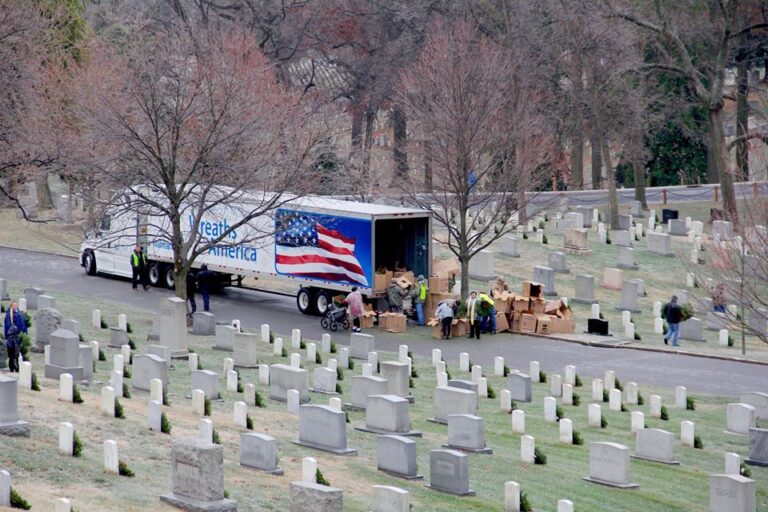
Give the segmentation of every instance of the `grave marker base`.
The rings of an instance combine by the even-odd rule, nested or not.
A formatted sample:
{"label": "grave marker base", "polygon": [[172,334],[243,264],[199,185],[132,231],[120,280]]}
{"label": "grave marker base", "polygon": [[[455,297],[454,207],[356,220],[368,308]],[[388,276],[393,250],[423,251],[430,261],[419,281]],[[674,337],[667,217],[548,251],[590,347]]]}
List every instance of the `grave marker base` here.
{"label": "grave marker base", "polygon": [[596,484],[617,488],[622,489],[630,489],[639,488],[639,485],[634,483],[626,483],[624,484],[606,481],[589,477],[583,477],[582,479],[585,481]]}
{"label": "grave marker base", "polygon": [[747,465],[749,465],[761,467],[768,467],[768,460],[765,461],[761,460],[756,460],[748,458],[744,461]]}
{"label": "grave marker base", "polygon": [[416,474],[414,475],[407,475],[389,471],[384,469],[378,468],[378,470],[388,475],[400,478],[406,480],[421,480],[424,478],[423,475]]}
{"label": "grave marker base", "polygon": [[598,304],[600,300],[594,299],[590,300],[573,297],[572,297],[568,299],[570,303],[571,302],[582,304]]}
{"label": "grave marker base", "polygon": [[294,444],[311,448],[331,453],[338,455],[347,456],[353,456],[357,455],[357,450],[353,448],[337,449],[326,446],[308,442],[304,441],[294,440],[296,441],[290,441]]}
{"label": "grave marker base", "polygon": [[366,433],[370,433],[380,435],[395,435],[407,437],[423,437],[423,433],[421,431],[411,430],[394,432],[370,427],[365,425],[353,427],[355,430]]}
{"label": "grave marker base", "polygon": [[307,389],[311,392],[312,392],[325,395],[337,396],[341,394],[339,393],[334,391],[334,392],[319,390],[311,387]]}
{"label": "grave marker base", "polygon": [[246,468],[250,470],[257,471],[275,476],[284,476],[284,471],[280,468],[276,468],[272,470],[268,470],[255,467],[245,464],[240,463],[240,466]]}
{"label": "grave marker base", "polygon": [[630,455],[630,457],[635,459],[648,461],[658,463],[669,465],[680,465],[680,462],[676,460],[670,461],[666,460],[662,460],[651,458],[635,455]]}
{"label": "grave marker base", "polygon": [[441,447],[459,451],[467,453],[478,454],[486,454],[490,455],[493,454],[493,449],[490,448],[476,449],[466,447],[458,446],[447,444],[442,444]]}
{"label": "grave marker base", "polygon": [[160,496],[160,501],[180,509],[191,512],[224,512],[237,511],[237,503],[233,500],[229,499],[225,499],[209,502],[197,500],[177,495],[173,493],[169,493]]}
{"label": "grave marker base", "polygon": [[430,484],[425,484],[425,488],[426,487],[432,490],[440,492],[454,495],[459,496],[474,496],[476,495],[475,491],[471,489],[465,492],[458,492],[453,490],[436,487]]}
{"label": "grave marker base", "polygon": [[24,421],[15,421],[17,422],[0,424],[0,435],[12,437],[30,437],[30,427],[28,422]]}

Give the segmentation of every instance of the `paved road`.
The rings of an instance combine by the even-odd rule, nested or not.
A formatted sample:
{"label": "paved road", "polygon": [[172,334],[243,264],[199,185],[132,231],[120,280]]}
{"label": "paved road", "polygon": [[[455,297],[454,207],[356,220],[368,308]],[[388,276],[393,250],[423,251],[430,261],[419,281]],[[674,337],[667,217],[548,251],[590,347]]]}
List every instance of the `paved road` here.
{"label": "paved road", "polygon": [[[567,364],[574,364],[582,377],[600,376],[605,369],[613,369],[623,381],[632,380],[641,384],[667,386],[684,385],[693,392],[735,396],[743,390],[768,391],[768,367],[758,365],[677,355],[610,348],[594,348],[566,342],[508,334],[484,337],[480,342],[464,339],[445,341],[434,340],[424,335],[418,336],[377,333],[377,348],[396,352],[398,344],[405,343],[417,354],[429,356],[433,347],[441,347],[446,360],[455,368],[459,352],[468,351],[473,362],[492,369],[494,356],[503,356],[511,368],[527,369],[529,360],[539,360],[545,372],[560,371]],[[170,295],[169,290],[133,291],[127,281],[108,277],[91,277],[86,275],[75,259],[59,256],[0,248],[0,276],[16,283],[41,287],[52,293],[62,291],[125,304],[155,312],[161,299]],[[213,310],[219,320],[240,319],[244,327],[254,327],[268,322],[275,332],[287,333],[292,328],[300,328],[308,339],[319,339],[322,333],[318,318],[302,316],[296,309],[295,298],[260,292],[233,289],[212,298]],[[349,344],[349,333],[340,333],[333,339],[342,344]]]}

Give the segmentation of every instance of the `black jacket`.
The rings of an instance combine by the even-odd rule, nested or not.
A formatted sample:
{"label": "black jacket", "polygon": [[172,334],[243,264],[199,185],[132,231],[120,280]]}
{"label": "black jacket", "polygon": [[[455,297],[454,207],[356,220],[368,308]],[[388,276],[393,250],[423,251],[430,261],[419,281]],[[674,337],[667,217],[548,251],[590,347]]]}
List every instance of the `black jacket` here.
{"label": "black jacket", "polygon": [[664,317],[668,324],[676,324],[681,322],[682,314],[682,309],[679,304],[670,302],[665,305],[663,311]]}
{"label": "black jacket", "polygon": [[197,279],[196,275],[193,271],[189,271],[186,277],[186,283],[187,295],[191,295],[195,293],[197,288]]}
{"label": "black jacket", "polygon": [[199,288],[201,292],[206,293],[210,292],[214,284],[214,273],[208,270],[202,270],[197,273],[197,283]]}

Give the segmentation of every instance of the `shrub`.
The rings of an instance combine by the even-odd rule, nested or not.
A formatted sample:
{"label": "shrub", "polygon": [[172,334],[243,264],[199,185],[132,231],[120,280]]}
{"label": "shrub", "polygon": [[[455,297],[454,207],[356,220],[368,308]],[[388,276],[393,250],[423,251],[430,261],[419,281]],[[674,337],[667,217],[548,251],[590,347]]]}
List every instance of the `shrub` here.
{"label": "shrub", "polygon": [[107,360],[106,357],[104,350],[100,348],[99,351],[98,360],[101,361],[105,361]]}
{"label": "shrub", "polygon": [[170,406],[170,404],[168,396],[167,387],[165,387],[163,388],[162,397],[162,401],[164,406]]}
{"label": "shrub", "polygon": [[495,399],[496,398],[496,394],[494,388],[489,384],[487,387],[487,398],[491,399]]}
{"label": "shrub", "polygon": [[599,319],[604,320],[605,318],[602,312],[600,312],[599,315]]}
{"label": "shrub", "polygon": [[638,390],[637,399],[637,405],[644,405],[644,399],[641,393]]}
{"label": "shrub", "polygon": [[517,410],[518,408],[518,407],[515,401],[513,400],[511,400],[511,410]]}
{"label": "shrub", "polygon": [[254,426],[252,417],[251,416],[247,414],[246,417],[246,429],[249,430],[254,430]]}
{"label": "shrub", "polygon": [[26,324],[28,328],[31,328],[33,324],[32,318],[28,312],[29,311],[24,311],[23,313],[25,321]]}
{"label": "shrub", "polygon": [[132,397],[128,384],[124,382],[123,385],[122,394],[124,398],[129,399]]}
{"label": "shrub", "polygon": [[204,369],[202,365],[202,363],[199,357],[198,356],[197,369],[200,370]]}
{"label": "shrub", "polygon": [[661,414],[660,419],[664,421],[668,421],[669,419],[669,415],[666,406],[662,406],[661,409]]}
{"label": "shrub", "polygon": [[81,343],[85,342],[85,340],[82,334],[78,334],[78,338]]}
{"label": "shrub", "polygon": [[668,326],[666,322],[664,322],[663,325],[663,333],[665,336],[668,332]]}
{"label": "shrub", "polygon": [[526,240],[529,238],[527,232],[523,232],[523,239]]}
{"label": "shrub", "polygon": [[337,381],[341,381],[344,380],[344,373],[341,367],[339,366],[338,365],[336,369],[337,377]]}
{"label": "shrub", "polygon": [[306,343],[304,339],[300,340],[300,348],[301,350],[305,350],[306,348]]}
{"label": "shrub", "polygon": [[556,418],[558,422],[561,419],[565,418],[565,416],[562,408],[559,404],[557,405],[556,406]]}
{"label": "shrub", "polygon": [[573,444],[576,445],[582,445],[584,444],[584,440],[582,436],[579,431],[573,431]]}
{"label": "shrub", "polygon": [[342,394],[342,390],[341,386],[337,381],[335,388],[335,392],[339,394]]}
{"label": "shrub", "polygon": [[521,491],[520,496],[520,512],[534,512],[533,508],[528,497],[527,493]]}
{"label": "shrub", "polygon": [[73,385],[73,403],[80,404],[84,403],[84,401],[80,393],[80,391],[77,385]]}
{"label": "shrub", "polygon": [[695,315],[695,313],[691,305],[689,304],[685,304],[681,306],[681,321],[684,321],[689,319]]}
{"label": "shrub", "polygon": [[266,406],[263,398],[261,394],[257,391],[255,393],[255,406],[261,408],[265,408]]}
{"label": "shrub", "polygon": [[34,371],[31,376],[31,387],[32,391],[35,391],[40,392],[41,390],[39,383],[39,380],[36,373]]}
{"label": "shrub", "polygon": [[695,400],[691,397],[687,397],[686,400],[686,410],[695,411],[696,407],[695,404]]}
{"label": "shrub", "polygon": [[215,429],[213,429],[212,434],[212,438],[213,444],[217,444],[221,446],[222,442],[219,432]]}
{"label": "shrub", "polygon": [[118,467],[119,471],[119,475],[127,477],[134,477],[135,475],[134,473],[127,464],[123,461],[119,461]]}
{"label": "shrub", "polygon": [[136,350],[136,345],[132,338],[131,340],[129,337],[129,339],[128,344],[131,349],[132,350]]}
{"label": "shrub", "polygon": [[626,406],[624,402],[621,402],[620,407],[620,411],[623,412],[628,412],[628,408]]}
{"label": "shrub", "polygon": [[350,370],[354,370],[355,368],[355,364],[354,360],[350,359],[348,361],[348,369]]}
{"label": "shrub", "polygon": [[730,334],[728,337],[728,347],[733,347],[734,345],[734,339]]}
{"label": "shrub", "polygon": [[129,366],[127,365],[125,365],[123,370],[123,374],[124,378],[130,379],[132,376],[131,370]]}
{"label": "shrub", "polygon": [[283,347],[281,353],[281,357],[287,357],[288,355],[287,351],[285,347]]}
{"label": "shrub", "polygon": [[409,377],[409,388],[411,388],[411,389],[415,387],[414,385],[414,381],[412,377]]}
{"label": "shrub", "polygon": [[211,415],[211,409],[212,405],[210,399],[206,398],[204,400],[204,416],[206,416],[210,417]]}
{"label": "shrub", "polygon": [[330,351],[332,353],[337,353],[337,346],[335,342],[331,342]]}
{"label": "shrub", "polygon": [[316,469],[316,483],[319,485],[327,486],[331,487],[329,482],[324,476],[320,469]]}
{"label": "shrub", "polygon": [[171,430],[172,428],[169,420],[165,412],[161,412],[161,432],[165,434],[171,434]]}
{"label": "shrub", "polygon": [[614,388],[619,390],[622,391],[624,390],[623,386],[621,382],[618,378],[615,378],[615,383]]}
{"label": "shrub", "polygon": [[545,223],[544,221],[540,221],[539,224],[539,229],[545,229]]}
{"label": "shrub", "polygon": [[101,329],[106,329],[109,327],[107,322],[103,317],[100,322]]}
{"label": "shrub", "polygon": [[579,406],[581,402],[580,401],[580,395],[574,393],[572,397],[573,398],[572,403],[573,401],[573,406]]}
{"label": "shrub", "polygon": [[539,375],[539,379],[541,383],[546,383],[547,381],[547,375],[544,371],[540,370]]}
{"label": "shrub", "polygon": [[582,387],[583,385],[583,383],[579,375],[577,373],[575,376],[575,386],[573,387]]}
{"label": "shrub", "polygon": [[548,240],[546,235],[542,235],[542,243],[544,244],[548,244]]}
{"label": "shrub", "polygon": [[31,348],[32,344],[30,337],[25,333],[21,333],[20,337],[21,341],[21,346],[20,350],[22,356],[25,361],[29,360],[28,356],[30,348]]}
{"label": "shrub", "polygon": [[10,494],[10,502],[11,508],[26,510],[30,510],[32,508],[28,501],[24,498],[18,493],[15,488],[11,487]]}
{"label": "shrub", "polygon": [[539,447],[537,446],[534,451],[534,464],[539,465],[546,465],[547,461],[547,457]]}
{"label": "shrub", "polygon": [[604,389],[603,388],[602,396],[602,400],[604,403],[608,403],[609,401],[609,394],[608,390]]}
{"label": "shrub", "polygon": [[119,399],[115,398],[114,409],[114,417],[120,419],[125,419],[125,413],[124,408]]}
{"label": "shrub", "polygon": [[244,391],[243,385],[238,376],[238,380],[236,390],[237,393],[243,393]]}
{"label": "shrub", "polygon": [[694,448],[697,449],[703,449],[704,447],[703,441],[699,435],[694,435]]}
{"label": "shrub", "polygon": [[130,322],[127,322],[126,325],[126,332],[129,333],[133,333],[133,331],[132,326]]}
{"label": "shrub", "polygon": [[80,457],[82,454],[84,444],[82,442],[76,431],[73,434],[73,457]]}
{"label": "shrub", "polygon": [[640,341],[642,340],[642,336],[636,331],[634,333],[634,340]]}
{"label": "shrub", "polygon": [[270,332],[269,339],[269,343],[272,344],[274,343],[275,338],[274,333]]}
{"label": "shrub", "polygon": [[752,475],[751,471],[747,465],[743,462],[741,462],[740,465],[740,475],[745,477],[750,479]]}
{"label": "shrub", "polygon": [[417,371],[415,367],[413,366],[412,365],[411,372],[411,377],[414,378],[418,378],[419,376]]}
{"label": "shrub", "polygon": [[503,375],[504,377],[508,377],[510,372],[510,370],[508,366],[506,365],[504,365],[503,370]]}
{"label": "shrub", "polygon": [[320,352],[316,352],[315,363],[318,364],[322,364],[322,358]]}
{"label": "shrub", "polygon": [[607,428],[608,424],[607,420],[604,415],[601,414],[600,427],[601,429]]}

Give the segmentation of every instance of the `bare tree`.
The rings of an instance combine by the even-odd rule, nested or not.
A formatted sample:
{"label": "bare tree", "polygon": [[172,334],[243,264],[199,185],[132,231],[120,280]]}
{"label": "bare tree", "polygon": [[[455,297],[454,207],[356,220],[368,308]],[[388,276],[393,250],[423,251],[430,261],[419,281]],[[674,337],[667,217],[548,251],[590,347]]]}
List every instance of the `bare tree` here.
{"label": "bare tree", "polygon": [[428,186],[420,176],[413,176],[403,185],[403,194],[411,204],[432,210],[434,220],[447,230],[447,246],[459,259],[462,272],[462,296],[468,295],[468,269],[471,258],[513,228],[512,215],[525,206],[525,193],[540,183],[554,144],[544,125],[543,116],[536,110],[539,103],[536,93],[526,87],[526,60],[479,33],[475,25],[462,20],[452,24],[437,25],[414,65],[403,72],[397,90],[397,100],[409,112],[419,139],[429,143],[418,145],[429,152],[425,159],[431,164],[431,194],[421,194]]}
{"label": "bare tree", "polygon": [[[195,259],[209,250],[257,241],[272,233],[252,226],[254,219],[271,214],[274,210],[311,187],[315,173],[310,172],[326,130],[312,97],[291,90],[277,82],[271,64],[257,48],[253,36],[238,30],[219,31],[201,26],[192,33],[184,28],[174,27],[132,44],[127,55],[120,55],[106,45],[95,47],[79,81],[77,131],[81,162],[97,169],[99,180],[127,193],[111,202],[110,208],[127,208],[144,216],[148,232],[157,232],[157,241],[172,247],[174,280],[182,284]],[[213,230],[203,229],[228,209],[238,221]],[[185,286],[176,286],[177,296],[186,297]]]}
{"label": "bare tree", "polygon": [[[629,23],[641,31],[651,36],[651,60],[640,67],[676,74],[689,82],[691,89],[708,112],[709,130],[709,181],[720,183],[724,211],[728,218],[738,223],[738,213],[733,182],[733,171],[726,166],[727,157],[723,119],[726,68],[732,60],[732,55],[744,33],[768,26],[764,14],[768,5],[765,0],[750,2],[738,0],[723,0],[700,2],[668,2],[660,0],[641,3],[634,7],[627,3],[604,0],[610,7],[613,15]],[[747,10],[761,12],[761,20],[746,16]]]}

